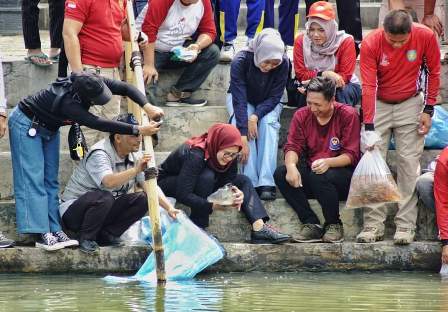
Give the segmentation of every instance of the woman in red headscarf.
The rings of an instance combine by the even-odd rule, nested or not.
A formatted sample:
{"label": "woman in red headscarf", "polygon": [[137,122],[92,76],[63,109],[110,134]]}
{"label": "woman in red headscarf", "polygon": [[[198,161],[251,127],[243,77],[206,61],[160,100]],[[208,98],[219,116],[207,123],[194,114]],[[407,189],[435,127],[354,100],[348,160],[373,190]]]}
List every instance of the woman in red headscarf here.
{"label": "woman in red headscarf", "polygon": [[234,125],[218,123],[209,128],[208,132],[200,136],[191,138],[172,152],[159,168],[158,184],[167,196],[174,197],[181,203],[191,208],[191,220],[200,227],[205,228],[209,226],[209,215],[216,209],[226,208],[218,204],[208,202],[207,197],[219,188],[228,183],[233,183],[233,208],[241,209],[252,226],[251,239],[253,243],[279,243],[288,241],[290,237],[277,231],[265,223],[269,218],[249,178],[243,175],[237,174],[237,159],[242,148],[241,135],[238,129]]}

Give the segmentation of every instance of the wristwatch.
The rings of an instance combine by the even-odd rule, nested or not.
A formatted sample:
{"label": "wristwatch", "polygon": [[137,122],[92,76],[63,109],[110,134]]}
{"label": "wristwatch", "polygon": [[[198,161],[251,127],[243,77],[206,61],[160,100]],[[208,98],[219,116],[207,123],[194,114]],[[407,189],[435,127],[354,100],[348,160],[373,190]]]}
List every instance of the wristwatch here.
{"label": "wristwatch", "polygon": [[425,105],[424,109],[423,110],[424,113],[429,114],[432,118],[434,114],[434,106],[432,105]]}

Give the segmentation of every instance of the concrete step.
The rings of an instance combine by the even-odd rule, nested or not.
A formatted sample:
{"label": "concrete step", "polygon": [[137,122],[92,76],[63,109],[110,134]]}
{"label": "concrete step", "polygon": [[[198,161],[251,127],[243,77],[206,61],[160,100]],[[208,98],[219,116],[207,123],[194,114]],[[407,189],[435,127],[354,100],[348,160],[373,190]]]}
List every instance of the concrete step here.
{"label": "concrete step", "polygon": [[[240,243],[222,243],[226,253],[225,258],[209,268],[204,272],[213,273],[250,272],[256,271],[269,272],[330,271],[365,270],[372,271],[395,270],[422,270],[436,272],[440,267],[440,244],[436,242],[414,242],[408,246],[396,247],[390,241],[371,244],[359,244],[347,242],[336,244],[295,244],[273,245],[255,245]],[[151,251],[151,247],[136,246],[116,248],[101,247],[98,255],[87,255],[76,249],[65,249],[54,252],[46,252],[40,249],[29,247],[19,247],[1,250],[0,255],[0,272],[53,273],[97,273],[102,274],[121,273],[130,275],[137,271],[144,262]]]}
{"label": "concrete step", "polygon": [[[215,211],[210,218],[210,224],[208,231],[214,235],[222,242],[245,242],[250,240],[250,226],[242,213],[232,209],[222,211]],[[283,197],[279,198],[274,201],[264,201],[264,205],[270,217],[270,224],[277,228],[283,232],[294,236],[298,235],[302,226],[296,214]],[[363,224],[362,209],[345,209],[345,202],[340,202],[340,207],[341,219],[344,226],[345,240],[350,241],[354,241],[357,235],[362,229]],[[427,208],[420,205],[418,215],[416,240],[437,240],[437,231],[434,213]],[[16,233],[15,214],[15,204],[13,200],[0,200],[0,230],[15,239],[20,241],[24,239]],[[396,210],[391,204],[386,222],[386,231],[385,235],[386,239],[391,239],[395,231],[395,226],[393,220]],[[316,200],[309,200],[312,209],[324,224],[321,208]],[[189,215],[190,209],[183,205],[177,203],[177,208],[185,210]]]}
{"label": "concrete step", "polygon": [[4,3],[6,4],[0,3],[0,35],[13,35],[22,33],[21,10],[20,6],[15,6],[12,4]]}

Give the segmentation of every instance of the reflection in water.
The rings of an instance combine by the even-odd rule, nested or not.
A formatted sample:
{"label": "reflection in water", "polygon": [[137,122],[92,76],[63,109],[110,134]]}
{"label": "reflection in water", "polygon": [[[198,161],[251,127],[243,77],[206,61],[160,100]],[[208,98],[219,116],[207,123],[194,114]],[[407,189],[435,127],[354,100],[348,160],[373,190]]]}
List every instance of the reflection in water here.
{"label": "reflection in water", "polygon": [[155,311],[298,311],[448,311],[448,281],[441,281],[439,274],[406,272],[396,273],[285,273],[271,274],[263,273],[202,275],[194,280],[178,282],[169,282],[161,288],[145,282],[117,283],[105,283],[101,276],[89,275],[46,275],[8,274],[0,275],[0,312],[7,311],[19,312],[54,311],[106,311],[115,312],[130,311],[134,312]]}

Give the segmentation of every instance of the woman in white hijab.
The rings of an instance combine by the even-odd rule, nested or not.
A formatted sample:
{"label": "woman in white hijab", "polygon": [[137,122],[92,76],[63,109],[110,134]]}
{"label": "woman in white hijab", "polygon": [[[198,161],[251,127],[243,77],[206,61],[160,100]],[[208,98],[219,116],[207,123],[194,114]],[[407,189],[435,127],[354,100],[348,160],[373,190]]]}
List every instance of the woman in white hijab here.
{"label": "woman in white hijab", "polygon": [[333,9],[332,4],[324,1],[318,1],[311,5],[306,25],[306,34],[297,36],[294,46],[294,54],[293,59],[296,80],[303,86],[299,86],[296,103],[300,107],[306,105],[305,89],[308,81],[317,76],[322,76],[331,78],[335,80],[337,85],[336,101],[354,106],[361,100],[361,91],[360,82],[354,73],[356,62],[356,54],[354,38],[343,31],[338,31],[338,26],[335,20],[335,13]]}
{"label": "woman in white hijab", "polygon": [[227,106],[230,116],[230,122],[236,125],[242,135],[243,147],[241,153],[241,158],[243,173],[249,177],[259,194],[261,199],[268,200],[275,200],[275,184],[273,176],[276,165],[280,124],[279,120],[282,107],[280,100],[282,96],[287,82],[289,66],[289,60],[285,52],[285,46],[278,31],[270,28],[266,28],[256,35],[247,48],[237,53],[231,64],[231,78],[229,92],[227,98]]}

